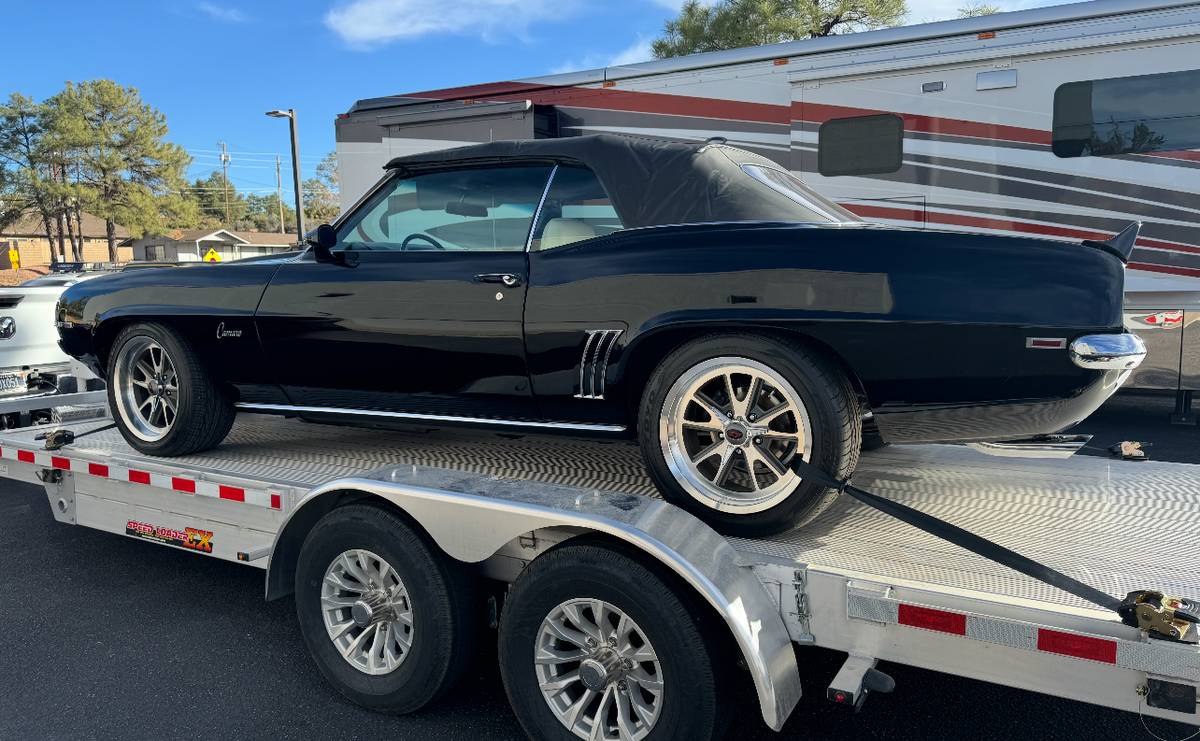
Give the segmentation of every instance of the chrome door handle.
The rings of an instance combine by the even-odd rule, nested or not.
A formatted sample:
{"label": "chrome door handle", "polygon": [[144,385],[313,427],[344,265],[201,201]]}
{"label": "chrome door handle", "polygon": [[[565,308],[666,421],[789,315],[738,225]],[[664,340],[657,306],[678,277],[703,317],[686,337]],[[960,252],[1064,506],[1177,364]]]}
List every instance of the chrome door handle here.
{"label": "chrome door handle", "polygon": [[522,284],[522,276],[509,273],[495,273],[493,274],[479,274],[475,276],[475,281],[482,283],[500,283],[509,288],[516,287]]}

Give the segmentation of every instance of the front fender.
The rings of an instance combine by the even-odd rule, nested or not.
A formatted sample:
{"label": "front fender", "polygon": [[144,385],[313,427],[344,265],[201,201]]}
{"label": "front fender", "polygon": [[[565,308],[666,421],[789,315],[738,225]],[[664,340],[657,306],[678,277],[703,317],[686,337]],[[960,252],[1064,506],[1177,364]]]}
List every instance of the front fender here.
{"label": "front fender", "polygon": [[267,599],[274,599],[292,592],[296,557],[309,528],[348,494],[355,497],[379,497],[408,514],[448,556],[469,563],[482,562],[518,536],[543,528],[566,527],[603,534],[623,541],[664,565],[713,607],[724,620],[739,647],[754,680],[764,721],[778,731],[801,697],[799,673],[790,640],[778,607],[748,566],[742,564],[730,543],[694,516],[661,500],[441,470],[398,467],[363,478],[349,478],[330,482],[307,495],[291,513],[276,537],[267,574]]}

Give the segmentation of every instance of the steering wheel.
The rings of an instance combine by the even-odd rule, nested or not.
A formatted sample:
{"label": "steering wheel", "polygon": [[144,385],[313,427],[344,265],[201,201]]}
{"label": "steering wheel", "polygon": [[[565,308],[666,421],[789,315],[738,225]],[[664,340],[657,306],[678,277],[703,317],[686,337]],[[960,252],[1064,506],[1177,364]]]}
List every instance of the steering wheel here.
{"label": "steering wheel", "polygon": [[444,246],[434,238],[424,233],[413,233],[404,239],[401,246],[401,251],[409,250],[409,244],[415,240],[421,240],[430,244],[434,250],[445,250]]}

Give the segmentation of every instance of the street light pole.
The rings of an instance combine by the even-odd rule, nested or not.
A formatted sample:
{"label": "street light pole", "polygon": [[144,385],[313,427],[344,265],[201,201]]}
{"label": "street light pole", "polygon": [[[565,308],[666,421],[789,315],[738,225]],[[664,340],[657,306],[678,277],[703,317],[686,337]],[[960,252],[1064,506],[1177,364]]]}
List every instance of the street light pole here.
{"label": "street light pole", "polygon": [[268,111],[266,115],[277,118],[288,118],[290,131],[295,199],[296,221],[298,242],[303,243],[305,236],[305,230],[301,176],[298,141],[296,113],[294,109]]}

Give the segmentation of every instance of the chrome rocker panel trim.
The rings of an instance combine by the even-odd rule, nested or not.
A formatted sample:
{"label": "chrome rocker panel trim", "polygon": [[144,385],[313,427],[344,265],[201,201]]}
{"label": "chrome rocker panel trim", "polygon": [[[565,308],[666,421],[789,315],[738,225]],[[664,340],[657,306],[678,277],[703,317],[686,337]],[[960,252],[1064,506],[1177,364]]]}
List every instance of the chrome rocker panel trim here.
{"label": "chrome rocker panel trim", "polygon": [[1003,457],[1050,459],[1065,459],[1071,457],[1091,440],[1092,435],[1052,435],[1047,437],[1022,440],[967,443],[967,447],[989,456]]}
{"label": "chrome rocker panel trim", "polygon": [[370,475],[332,481],[307,494],[290,513],[273,542],[266,581],[266,599],[276,599],[292,592],[296,555],[309,529],[345,495],[379,497],[404,511],[423,527],[433,541],[449,556],[468,563],[482,562],[522,535],[548,528],[601,533],[625,542],[661,562],[706,600],[726,622],[742,653],[754,681],[764,722],[778,732],[801,697],[800,676],[790,638],[778,606],[727,540],[691,514],[662,500],[613,492],[585,491],[576,488],[415,466],[395,466]]}
{"label": "chrome rocker panel trim", "polygon": [[1084,335],[1071,342],[1069,351],[1072,362],[1077,366],[1082,368],[1102,370],[1131,370],[1140,365],[1146,354],[1146,347],[1141,338],[1131,333]]}
{"label": "chrome rocker panel trim", "polygon": [[627,429],[622,425],[564,422],[544,422],[524,420],[496,419],[446,415],[309,406],[257,403],[237,403],[236,408],[247,411],[288,412],[393,418],[395,419],[456,424],[491,425],[506,427],[524,427],[589,432],[621,433]]}

